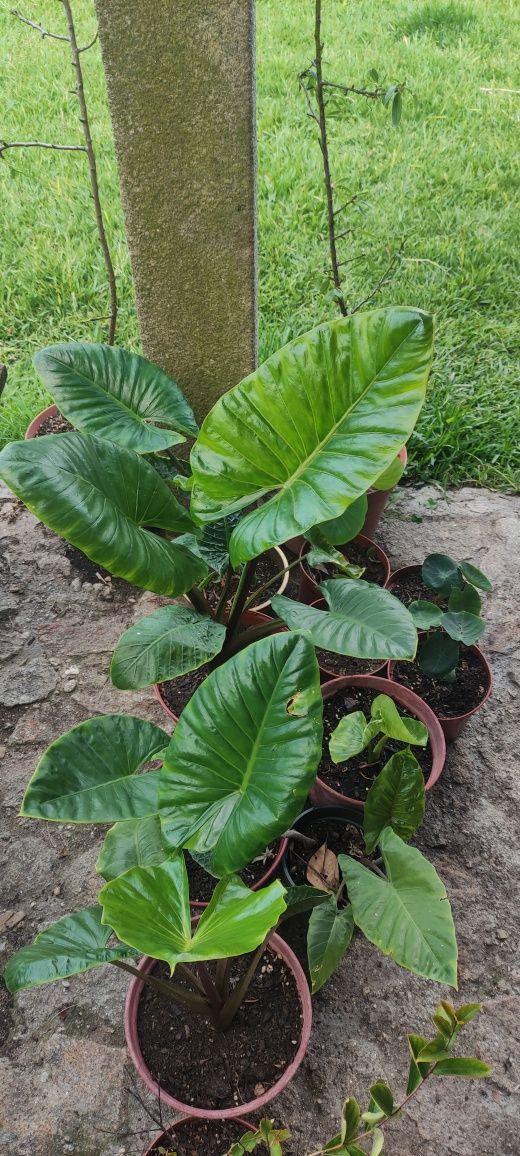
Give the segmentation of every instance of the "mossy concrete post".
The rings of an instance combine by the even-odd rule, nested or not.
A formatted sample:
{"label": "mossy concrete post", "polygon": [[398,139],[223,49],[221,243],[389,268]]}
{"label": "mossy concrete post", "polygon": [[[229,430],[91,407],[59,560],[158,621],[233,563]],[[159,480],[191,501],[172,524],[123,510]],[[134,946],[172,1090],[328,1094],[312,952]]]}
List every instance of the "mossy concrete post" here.
{"label": "mossy concrete post", "polygon": [[255,367],[257,336],[255,185],[255,101],[254,0],[95,0],[114,133],[143,352],[176,379],[186,393],[200,420],[220,395]]}

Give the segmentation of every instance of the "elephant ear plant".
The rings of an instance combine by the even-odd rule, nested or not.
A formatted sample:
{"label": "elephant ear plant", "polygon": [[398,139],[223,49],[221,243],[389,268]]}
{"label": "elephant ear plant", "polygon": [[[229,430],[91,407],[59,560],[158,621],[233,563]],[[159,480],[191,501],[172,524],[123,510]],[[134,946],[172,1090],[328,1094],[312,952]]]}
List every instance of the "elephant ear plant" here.
{"label": "elephant ear plant", "polygon": [[445,682],[454,682],[460,658],[460,643],[470,646],[476,643],[484,633],[485,624],[481,616],[481,599],[479,591],[492,592],[492,585],[484,574],[472,564],[465,561],[458,563],[448,555],[431,554],[423,562],[421,573],[423,583],[432,591],[432,600],[418,600],[411,603],[408,608],[418,629],[427,631],[427,637],[421,642],[417,656],[417,664],[426,675]]}
{"label": "elephant ear plant", "polygon": [[[0,471],[7,484],[45,524],[115,575],[170,598],[185,594],[191,605],[167,604],[125,632],[117,645],[112,664],[112,681],[121,689],[138,688],[180,676],[210,662],[222,662],[260,636],[280,628],[280,621],[244,629],[238,638],[241,616],[257,596],[251,594],[257,560],[264,552],[294,536],[317,528],[332,545],[345,530],[340,520],[361,517],[367,489],[381,481],[412,432],[423,404],[432,355],[433,326],[431,317],[413,308],[394,307],[369,311],[320,325],[281,349],[215,404],[198,433],[194,418],[178,387],[155,366],[134,354],[98,345],[60,345],[37,354],[36,365],[62,411],[80,432],[51,435],[7,446],[0,456]],[[407,611],[390,595],[350,578],[327,610],[310,623],[304,608],[287,600],[276,607],[284,623],[338,653],[373,659],[413,660],[417,634]],[[191,454],[191,474],[177,477],[181,488],[191,493],[190,514],[174,495],[169,458],[184,435],[197,436]],[[210,575],[220,575],[223,594],[213,610],[203,592]],[[234,577],[236,589],[230,604],[228,597]]]}

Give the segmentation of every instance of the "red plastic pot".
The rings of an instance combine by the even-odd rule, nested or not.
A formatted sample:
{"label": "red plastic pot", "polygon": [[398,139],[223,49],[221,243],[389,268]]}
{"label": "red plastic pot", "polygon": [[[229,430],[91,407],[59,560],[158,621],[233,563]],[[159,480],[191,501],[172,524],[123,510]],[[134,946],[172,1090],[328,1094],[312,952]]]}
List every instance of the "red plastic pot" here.
{"label": "red plastic pot", "polygon": [[[276,873],[282,862],[287,848],[287,838],[283,837],[279,842],[277,851],[272,862],[266,871],[257,882],[252,885],[250,889],[253,891],[259,890],[269,882]],[[208,901],[194,901],[190,900],[190,906],[195,909],[202,909],[208,906]]]}
{"label": "red plastic pot", "polygon": [[[332,670],[327,668],[328,667],[321,662],[318,663],[322,683],[325,683],[342,678],[343,676]],[[388,663],[386,659],[370,673],[374,675],[379,675],[379,677],[386,677]],[[327,610],[328,605],[325,599],[319,598],[310,605],[316,609]]]}
{"label": "red plastic pot", "polygon": [[[434,715],[439,723],[446,741],[451,743],[460,735],[470,718],[478,712],[485,704],[491,695],[493,684],[493,676],[491,668],[485,656],[478,646],[473,645],[467,648],[478,660],[486,677],[487,689],[481,701],[472,708],[463,714],[452,716],[446,716]],[[394,677],[395,662],[391,662],[388,667],[388,678],[396,686],[405,689]]]}
{"label": "red plastic pot", "polygon": [[[284,1072],[270,1089],[250,1102],[221,1109],[197,1108],[178,1100],[162,1089],[150,1072],[143,1058],[137,1032],[137,1018],[139,1001],[144,985],[137,977],[131,979],[125,1003],[124,1024],[127,1046],[132,1060],[140,1077],[151,1092],[165,1104],[186,1115],[200,1119],[230,1119],[260,1111],[286,1088],[295,1075],[303,1059],[308,1045],[312,1022],[312,1007],[309,989],[302,967],[293,952],[279,935],[273,933],[269,940],[269,946],[274,953],[282,958],[293,974],[301,1006],[302,1018],[301,1036],[296,1054]],[[148,957],[143,957],[137,966],[141,972],[148,973],[155,966],[157,961]]]}
{"label": "red plastic pot", "polygon": [[[426,790],[430,790],[438,780],[444,768],[446,753],[446,743],[440,722],[429,706],[412,691],[398,683],[373,675],[354,675],[336,679],[322,686],[322,694],[324,701],[350,687],[362,687],[390,697],[403,709],[418,718],[427,727],[432,755],[432,768],[425,786]],[[363,801],[353,799],[333,789],[317,778],[309,796],[314,806],[352,806],[358,808],[364,808]]]}
{"label": "red plastic pot", "polygon": [[[257,610],[246,610],[242,616],[241,621],[244,625],[252,626],[274,621],[267,615]],[[175,723],[178,721],[178,716],[171,710],[162,694],[161,684],[154,684],[153,689],[155,695],[164,710]],[[281,625],[280,631],[287,628]]]}
{"label": "red plastic pot", "polygon": [[41,426],[50,417],[58,416],[60,412],[55,404],[49,406],[37,415],[31,422],[27,428],[25,435],[25,440],[30,440],[36,437]]}
{"label": "red plastic pot", "polygon": [[[368,508],[364,524],[361,533],[367,537],[372,538],[378,526],[383,513],[392,492],[394,488],[384,491],[370,489],[367,493]],[[405,467],[407,463],[407,450],[405,445],[398,454],[399,458]]]}
{"label": "red plastic pot", "polygon": [[[145,1149],[143,1156],[154,1156],[157,1152],[158,1147],[167,1144],[171,1141],[172,1136],[179,1127],[190,1121],[194,1121],[193,1115],[189,1116],[184,1116],[180,1118],[166,1130],[156,1137],[150,1146]],[[245,1131],[256,1131],[255,1126],[248,1121],[237,1116],[235,1123],[237,1128],[237,1142]]]}
{"label": "red plastic pot", "polygon": [[[306,540],[300,554],[300,582],[299,597],[300,601],[306,604],[313,603],[320,595],[318,585],[307,570],[305,562],[305,556],[309,548],[309,544]],[[353,543],[372,550],[384,569],[384,582],[382,586],[386,586],[391,573],[391,565],[387,555],[377,544],[363,534],[360,534],[353,539]],[[338,547],[343,553],[348,554],[348,543],[343,547]]]}

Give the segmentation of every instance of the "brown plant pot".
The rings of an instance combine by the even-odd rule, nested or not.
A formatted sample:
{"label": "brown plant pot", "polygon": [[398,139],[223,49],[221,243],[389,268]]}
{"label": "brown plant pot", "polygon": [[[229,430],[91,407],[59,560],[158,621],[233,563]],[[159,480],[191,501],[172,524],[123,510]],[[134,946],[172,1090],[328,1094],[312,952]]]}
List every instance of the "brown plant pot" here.
{"label": "brown plant pot", "polygon": [[[391,572],[390,576],[387,582],[387,589],[391,591],[399,581],[415,576],[422,582],[422,568],[421,564],[412,564],[400,568]],[[435,596],[435,591],[431,590],[431,598]]]}
{"label": "brown plant pot", "polygon": [[[323,684],[345,677],[345,675],[339,674],[333,670],[328,668],[323,662],[318,660],[321,681]],[[388,664],[388,660],[384,660],[370,672],[373,675],[377,675],[382,678],[386,677]],[[327,610],[328,606],[325,598],[320,598],[311,604],[311,607],[322,610]]]}
{"label": "brown plant pot", "polygon": [[[308,1044],[312,1023],[312,1007],[309,989],[302,967],[293,952],[279,935],[272,933],[268,945],[275,954],[281,957],[292,973],[297,990],[301,1008],[302,1022],[299,1044],[295,1056],[276,1082],[261,1095],[247,1103],[221,1109],[198,1108],[180,1101],[161,1088],[150,1072],[144,1060],[139,1043],[137,1028],[138,1006],[144,984],[136,977],[131,979],[125,1003],[124,1024],[127,1046],[132,1060],[141,1079],[153,1094],[160,1097],[161,1101],[179,1112],[200,1119],[231,1119],[259,1111],[286,1088],[296,1073],[304,1057]],[[137,968],[145,974],[153,969],[157,961],[149,957],[142,957]]]}
{"label": "brown plant pot", "polygon": [[[300,601],[306,604],[311,604],[321,597],[318,585],[307,568],[305,558],[310,545],[306,540],[300,554],[300,582],[299,597]],[[384,586],[385,588],[391,573],[391,566],[388,556],[377,544],[363,534],[354,537],[353,542],[372,550],[384,569]],[[343,547],[337,547],[346,555],[348,551],[348,543]]]}
{"label": "brown plant pot", "polygon": [[[451,716],[434,715],[439,723],[446,741],[451,743],[461,734],[471,717],[481,710],[491,695],[493,684],[493,677],[492,670],[485,656],[478,646],[474,645],[467,648],[477,659],[484,673],[486,680],[486,692],[478,704],[462,714]],[[388,680],[404,689],[394,676],[395,661],[388,664]]]}
{"label": "brown plant pot", "polygon": [[[430,790],[438,780],[444,768],[446,752],[446,744],[442,728],[438,719],[429,706],[412,691],[396,682],[392,683],[387,679],[372,675],[354,675],[336,679],[322,686],[322,697],[326,700],[349,687],[362,687],[390,697],[401,707],[419,719],[427,727],[432,755],[432,768],[428,779],[425,784],[426,790]],[[309,796],[314,806],[348,806],[360,809],[364,808],[364,802],[344,795],[317,778]]]}
{"label": "brown plant pot", "polygon": [[[370,489],[367,493],[368,508],[364,524],[361,532],[365,537],[373,538],[391,494],[394,488],[384,491]],[[407,463],[407,449],[405,445],[398,454],[399,458],[405,467]]]}
{"label": "brown plant pot", "polygon": [[46,420],[52,417],[58,416],[60,411],[56,405],[52,404],[42,411],[32,420],[27,428],[25,435],[25,440],[30,440],[38,436],[38,432],[40,428]]}
{"label": "brown plant pot", "polygon": [[[145,1149],[143,1156],[154,1156],[157,1152],[160,1146],[165,1146],[171,1142],[173,1136],[180,1126],[190,1122],[194,1123],[199,1122],[192,1116],[186,1116],[181,1117],[166,1130],[156,1137],[152,1144]],[[247,1120],[237,1117],[234,1122],[236,1125],[236,1140],[238,1141],[245,1131],[255,1131],[255,1127]]]}

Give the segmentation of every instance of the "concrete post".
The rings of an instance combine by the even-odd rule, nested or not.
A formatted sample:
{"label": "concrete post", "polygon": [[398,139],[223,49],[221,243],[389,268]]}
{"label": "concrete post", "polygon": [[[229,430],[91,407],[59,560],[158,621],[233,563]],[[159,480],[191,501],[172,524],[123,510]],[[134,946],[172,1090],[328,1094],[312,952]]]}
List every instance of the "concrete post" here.
{"label": "concrete post", "polygon": [[220,395],[254,368],[257,342],[255,170],[255,99],[254,0],[95,0],[114,133],[143,352],[179,381],[200,420]]}

